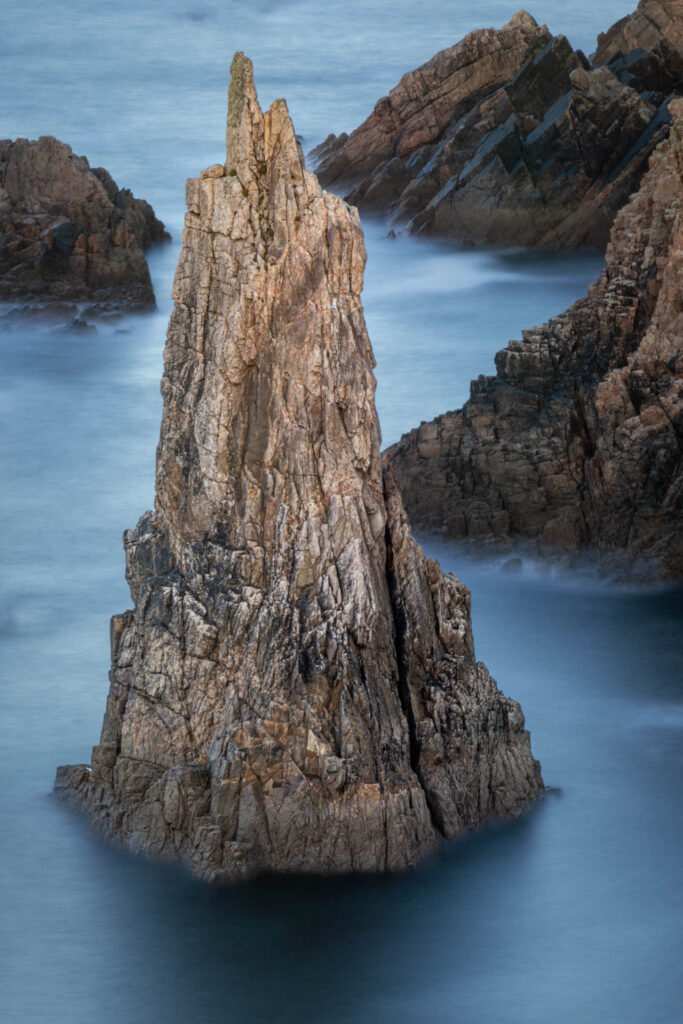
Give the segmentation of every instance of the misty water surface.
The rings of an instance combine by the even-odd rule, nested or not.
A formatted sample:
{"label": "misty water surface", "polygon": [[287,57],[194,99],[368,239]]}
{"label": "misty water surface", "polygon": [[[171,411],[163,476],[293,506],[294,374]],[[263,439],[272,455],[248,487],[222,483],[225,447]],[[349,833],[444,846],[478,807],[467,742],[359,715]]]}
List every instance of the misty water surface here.
{"label": "misty water surface", "polygon": [[[681,589],[619,589],[586,572],[560,573],[526,562],[518,573],[503,569],[504,559],[474,560],[443,540],[423,536],[424,546],[472,587],[476,649],[506,692],[521,700],[550,794],[516,824],[488,828],[445,848],[433,864],[404,877],[342,880],[278,879],[218,890],[193,881],[180,869],[142,861],[97,841],[77,816],[49,796],[57,763],[86,761],[99,734],[107,689],[109,616],[130,606],[120,536],[153,501],[154,452],[159,428],[161,356],[183,214],[184,178],[222,158],[228,66],[238,47],[253,57],[262,101],[284,94],[307,150],[329,132],[353,128],[403,73],[476,26],[504,23],[517,9],[504,3],[331,3],[70,2],[12,1],[3,7],[1,135],[57,135],[153,203],[175,240],[150,256],[159,312],[120,320],[93,335],[59,334],[26,326],[0,333],[0,537],[0,777],[0,927],[1,1015],[10,1024],[491,1024],[674,1024],[680,1019],[681,677]],[[494,351],[581,296],[602,265],[596,255],[483,252],[406,238],[388,240],[386,223],[368,221],[365,307],[377,359],[378,407],[386,444],[420,421],[464,402],[471,377],[492,372]],[[628,3],[539,0],[531,12],[590,53],[596,33],[630,10]]]}

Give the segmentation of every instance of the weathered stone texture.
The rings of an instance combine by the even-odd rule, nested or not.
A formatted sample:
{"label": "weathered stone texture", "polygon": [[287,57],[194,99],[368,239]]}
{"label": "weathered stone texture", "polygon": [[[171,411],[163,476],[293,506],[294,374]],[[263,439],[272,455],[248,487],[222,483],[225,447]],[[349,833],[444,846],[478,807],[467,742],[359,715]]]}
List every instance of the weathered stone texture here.
{"label": "weathered stone texture", "polygon": [[452,536],[480,540],[520,537],[537,540],[544,550],[573,550],[585,546],[620,554],[644,576],[683,577],[683,292],[683,223],[683,99],[670,102],[673,120],[670,138],[658,146],[639,191],[615,218],[603,273],[588,295],[564,314],[526,333],[496,355],[496,377],[481,377],[472,384],[471,397],[462,410],[445,414],[404,436],[386,455],[399,478],[412,526],[443,529]]}
{"label": "weathered stone texture", "polygon": [[165,355],[164,410],[158,451],[156,508],[125,536],[127,571],[135,609],[113,619],[111,686],[100,744],[93,751],[92,766],[59,769],[60,791],[86,806],[95,825],[137,851],[187,858],[202,878],[226,878],[264,870],[324,872],[393,870],[411,866],[434,849],[438,833],[451,837],[491,815],[514,815],[539,793],[542,784],[519,705],[501,694],[483,666],[475,662],[466,588],[425,557],[411,537],[393,474],[382,474],[372,355],[360,301],[365,255],[358,214],[340,199],[322,192],[315,176],[306,171],[284,100],[262,113],[253,86],[251,64],[239,53],[232,63],[226,161],[187,183],[188,211]]}
{"label": "weathered stone texture", "polygon": [[[574,51],[564,36],[555,37],[523,10],[500,30],[478,30],[405,77],[351,135],[331,136],[313,153],[322,185],[347,192],[347,199],[364,209],[389,213],[415,232],[447,235],[477,244],[605,248],[614,215],[636,188],[652,151],[668,132],[667,101],[683,80],[683,54],[680,44],[680,4],[670,3],[666,37],[656,30],[630,36],[639,48],[625,54],[605,43],[600,52],[604,67],[592,68],[581,51]],[[660,5],[643,0],[642,9]]]}
{"label": "weathered stone texture", "polygon": [[90,302],[102,309],[154,306],[154,296],[148,267],[143,252],[150,244],[168,237],[147,201],[135,199],[129,190],[119,188],[104,168],[91,169],[86,158],[74,155],[69,147],[50,136],[34,141],[24,139],[0,141],[0,298],[17,302],[50,303]]}
{"label": "weathered stone texture", "polygon": [[[606,32],[598,36],[598,46],[592,58],[595,63],[605,63],[614,58],[616,53],[620,52],[622,56],[639,51],[641,56],[648,52],[663,58],[662,65],[672,52],[680,54],[683,50],[683,0],[640,0],[637,10],[618,21]],[[673,72],[676,68],[670,68],[669,73]]]}

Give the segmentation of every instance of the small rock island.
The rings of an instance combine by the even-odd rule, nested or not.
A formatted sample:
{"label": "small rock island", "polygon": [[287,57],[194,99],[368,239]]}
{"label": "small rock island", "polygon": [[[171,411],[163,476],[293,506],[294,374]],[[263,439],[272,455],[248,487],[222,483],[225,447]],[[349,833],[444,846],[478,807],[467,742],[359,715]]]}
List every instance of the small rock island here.
{"label": "small rock island", "polygon": [[135,608],[113,618],[111,684],[100,742],[90,764],[59,767],[55,790],[87,811],[94,827],[135,851],[185,860],[204,879],[230,879],[265,871],[321,873],[400,870],[415,864],[435,850],[438,836],[453,837],[489,817],[516,815],[542,792],[542,782],[519,704],[501,693],[483,665],[475,661],[468,589],[423,554],[411,535],[395,475],[382,470],[372,354],[360,299],[366,257],[357,211],[323,190],[305,166],[285,102],[278,99],[264,114],[258,104],[249,60],[237,53],[231,67],[226,160],[187,182],[188,210],[165,353],[164,408],[157,458],[156,504],[125,537],[127,573]]}
{"label": "small rock island", "polygon": [[555,36],[525,11],[517,12],[502,29],[478,29],[405,76],[351,134],[331,135],[311,154],[322,185],[340,191],[363,211],[388,213],[414,233],[449,236],[471,244],[529,246],[547,249],[606,247],[613,218],[639,184],[652,151],[668,134],[670,119],[667,102],[683,89],[683,9],[680,0],[641,0],[637,11],[600,36],[591,62],[562,35]]}
{"label": "small rock island", "polygon": [[88,303],[88,311],[97,314],[152,308],[156,302],[144,252],[148,247],[169,237],[149,203],[133,196],[129,189],[120,189],[105,168],[91,168],[86,157],[75,155],[69,146],[51,136],[35,139],[0,140],[0,300],[23,305],[27,310],[65,308],[75,314],[75,303]]}

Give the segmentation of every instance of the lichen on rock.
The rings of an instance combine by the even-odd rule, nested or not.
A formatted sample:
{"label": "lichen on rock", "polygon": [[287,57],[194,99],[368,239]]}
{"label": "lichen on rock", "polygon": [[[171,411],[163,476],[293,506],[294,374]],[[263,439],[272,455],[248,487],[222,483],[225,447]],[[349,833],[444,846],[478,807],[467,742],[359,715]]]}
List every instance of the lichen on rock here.
{"label": "lichen on rock", "polygon": [[283,99],[262,113],[253,85],[251,64],[239,53],[233,63],[226,161],[187,183],[188,210],[165,354],[164,407],[157,461],[157,503],[125,537],[127,573],[135,608],[113,619],[111,684],[102,734],[90,765],[59,768],[56,789],[86,808],[94,825],[136,851],[187,859],[202,878],[230,878],[260,871],[346,872],[395,870],[411,866],[434,850],[438,835],[453,836],[487,817],[515,815],[540,793],[542,784],[518,703],[502,695],[482,664],[475,663],[467,589],[422,553],[410,534],[394,475],[382,472],[372,353],[360,299],[366,255],[357,211],[323,190],[304,162]]}

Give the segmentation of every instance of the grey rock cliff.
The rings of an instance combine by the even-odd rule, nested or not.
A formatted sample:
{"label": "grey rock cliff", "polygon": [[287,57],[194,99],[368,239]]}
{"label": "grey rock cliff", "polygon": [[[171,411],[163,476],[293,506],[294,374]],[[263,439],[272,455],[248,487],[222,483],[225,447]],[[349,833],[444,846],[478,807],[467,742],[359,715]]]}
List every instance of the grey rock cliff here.
{"label": "grey rock cliff", "polygon": [[[637,187],[650,154],[668,131],[667,99],[683,82],[682,18],[680,0],[668,2],[669,20],[659,19],[661,30],[648,20],[649,32],[631,30],[628,44],[638,48],[623,54],[616,44],[628,45],[623,36],[603,40],[599,53],[601,67],[591,67],[585,56],[521,10],[501,30],[484,29],[470,33],[461,42],[435,55],[427,64],[406,74],[351,135],[331,136],[312,153],[322,185],[342,192],[362,209],[390,214],[415,232],[445,235],[478,244],[605,248],[614,215]],[[642,0],[639,10],[662,6],[653,0]]]}
{"label": "grey rock cliff", "polygon": [[385,456],[399,477],[411,524],[479,542],[519,537],[536,542],[545,551],[573,551],[585,546],[597,549],[612,564],[650,578],[683,579],[683,98],[671,101],[672,125],[670,136],[656,150],[640,188],[615,219],[603,273],[586,298],[541,327],[530,330],[496,356],[497,375],[477,378],[464,409],[445,414],[407,434]]}
{"label": "grey rock cliff", "polygon": [[166,348],[156,505],[125,538],[127,573],[135,608],[113,619],[111,685],[100,743],[90,765],[59,768],[56,790],[86,808],[95,826],[135,850],[186,859],[204,879],[229,878],[265,870],[327,872],[395,870],[412,865],[434,850],[438,834],[453,836],[489,816],[514,815],[539,794],[542,784],[518,703],[502,695],[474,654],[467,589],[426,557],[411,537],[394,475],[382,473],[372,354],[360,301],[365,255],[357,212],[322,189],[304,166],[284,100],[261,113],[248,59],[237,53],[231,69],[226,164],[213,166],[187,184],[188,211]]}

